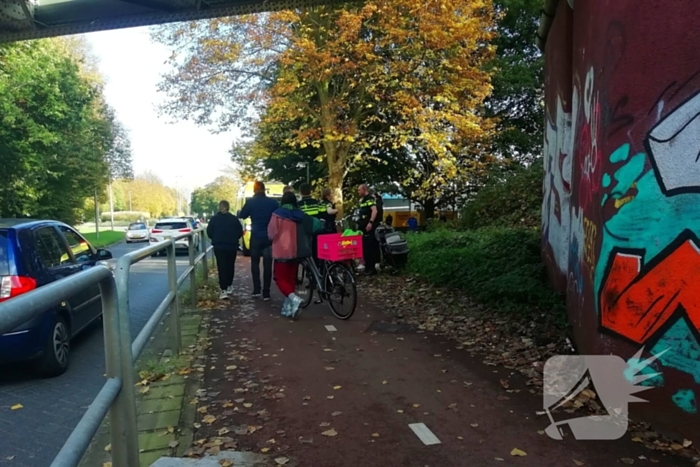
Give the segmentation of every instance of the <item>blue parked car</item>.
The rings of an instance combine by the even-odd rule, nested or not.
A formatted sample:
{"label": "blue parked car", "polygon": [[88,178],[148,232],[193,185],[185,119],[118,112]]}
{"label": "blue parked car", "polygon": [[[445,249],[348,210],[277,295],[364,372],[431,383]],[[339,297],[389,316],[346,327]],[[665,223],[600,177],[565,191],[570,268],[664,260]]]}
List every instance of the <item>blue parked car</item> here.
{"label": "blue parked car", "polygon": [[[109,250],[93,248],[76,230],[67,225],[56,221],[41,221],[22,219],[0,219],[0,303],[44,285],[84,270],[113,257]],[[70,340],[102,315],[100,287],[96,285],[87,289],[13,330],[0,336],[0,363],[30,360],[35,363],[37,371],[43,376],[58,376],[67,370],[69,362]]]}

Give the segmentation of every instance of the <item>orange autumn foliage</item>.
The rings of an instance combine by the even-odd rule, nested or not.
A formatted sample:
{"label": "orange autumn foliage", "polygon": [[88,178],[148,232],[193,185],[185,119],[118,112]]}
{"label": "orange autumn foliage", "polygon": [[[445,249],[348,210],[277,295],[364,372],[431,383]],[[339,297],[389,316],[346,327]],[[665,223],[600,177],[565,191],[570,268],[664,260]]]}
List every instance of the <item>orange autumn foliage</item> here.
{"label": "orange autumn foliage", "polygon": [[317,147],[328,168],[329,182],[335,199],[342,202],[342,179],[352,166],[381,148],[419,148],[433,157],[436,177],[423,182],[433,186],[458,177],[466,165],[459,158],[471,157],[468,146],[488,135],[493,126],[477,112],[491,90],[490,79],[483,66],[494,54],[490,41],[494,33],[495,14],[490,0],[374,0],[359,6],[334,7],[326,6],[163,26],[154,32],[153,38],[174,48],[170,63],[174,66],[159,87],[169,96],[163,110],[168,114],[224,130],[238,124],[254,134],[257,127],[299,120],[298,128],[286,136],[289,146]]}

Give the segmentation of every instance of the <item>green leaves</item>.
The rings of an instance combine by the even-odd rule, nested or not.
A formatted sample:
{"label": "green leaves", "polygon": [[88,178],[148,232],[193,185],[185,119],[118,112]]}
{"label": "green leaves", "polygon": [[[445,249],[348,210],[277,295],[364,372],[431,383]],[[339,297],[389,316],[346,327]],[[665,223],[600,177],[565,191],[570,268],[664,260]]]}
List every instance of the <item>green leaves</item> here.
{"label": "green leaves", "polygon": [[226,200],[233,204],[237,196],[239,185],[231,178],[224,176],[220,176],[206,186],[195,189],[191,196],[191,209],[193,213],[202,214],[209,216],[217,212],[218,208],[218,203],[222,200]]}
{"label": "green leaves", "polygon": [[[101,98],[100,83],[79,64],[80,53],[74,40],[49,39],[12,44],[0,48],[0,217],[32,217],[53,218],[73,223],[81,216],[84,200],[97,190],[102,191],[108,180],[110,165],[105,156],[114,147],[115,139],[114,130],[115,120]],[[122,166],[130,168],[130,155]]]}

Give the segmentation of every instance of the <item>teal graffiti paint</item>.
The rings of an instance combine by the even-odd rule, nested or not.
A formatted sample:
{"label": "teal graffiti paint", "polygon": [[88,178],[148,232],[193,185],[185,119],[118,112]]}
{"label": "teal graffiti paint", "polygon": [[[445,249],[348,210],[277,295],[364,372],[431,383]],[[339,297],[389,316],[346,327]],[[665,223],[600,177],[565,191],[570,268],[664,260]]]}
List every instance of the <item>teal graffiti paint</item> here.
{"label": "teal graffiti paint", "polygon": [[[628,161],[614,173],[615,182],[611,188],[612,197],[616,199],[622,198],[636,182],[638,193],[631,201],[623,205],[613,217],[604,224],[602,245],[595,273],[595,284],[596,296],[599,296],[603,278],[612,250],[617,247],[628,249],[645,250],[644,264],[653,258],[679,235],[685,229],[692,229],[696,234],[700,234],[700,194],[690,193],[668,197],[662,193],[652,171],[644,172],[646,157],[645,153],[639,153],[627,159],[630,145],[626,144],[612,154],[611,161],[622,159]],[[598,312],[598,302],[595,308]]]}
{"label": "teal graffiti paint", "polygon": [[[681,194],[669,197],[662,193],[652,170],[645,169],[647,160],[646,153],[638,153],[630,157],[630,144],[625,144],[611,154],[608,160],[619,167],[612,175],[611,185],[606,189],[614,200],[629,196],[628,191],[636,184],[637,194],[632,200],[621,206],[615,215],[604,224],[599,260],[596,266],[594,283],[597,298],[599,296],[607,265],[614,248],[644,250],[643,263],[647,263],[671,243],[687,228],[700,235],[700,194],[694,193]],[[658,354],[669,348],[659,359],[662,365],[690,374],[700,384],[700,345],[685,320],[679,320],[659,340],[651,350],[652,354]],[[693,414],[697,413],[695,394],[692,390],[684,389],[673,395],[673,402],[683,410]],[[645,382],[655,386],[663,383],[663,379],[656,377]],[[599,314],[599,303],[596,299],[596,310]]]}
{"label": "teal graffiti paint", "polygon": [[693,390],[687,389],[682,389],[672,396],[672,399],[677,406],[686,412],[692,414],[697,414],[697,404],[695,394]]}
{"label": "teal graffiti paint", "polygon": [[[664,386],[664,380],[663,375],[659,370],[655,368],[656,362],[649,365],[645,359],[632,358],[627,361],[628,366],[624,372],[625,379],[634,385],[638,376],[658,373],[656,376],[640,382],[639,385],[643,386],[660,387]],[[656,355],[653,351],[651,355]]]}
{"label": "teal graffiti paint", "polygon": [[655,355],[660,353],[669,348],[670,350],[662,354],[659,359],[664,366],[671,367],[692,375],[697,383],[700,383],[700,345],[695,338],[685,319],[679,319],[660,339],[652,349],[651,353]]}

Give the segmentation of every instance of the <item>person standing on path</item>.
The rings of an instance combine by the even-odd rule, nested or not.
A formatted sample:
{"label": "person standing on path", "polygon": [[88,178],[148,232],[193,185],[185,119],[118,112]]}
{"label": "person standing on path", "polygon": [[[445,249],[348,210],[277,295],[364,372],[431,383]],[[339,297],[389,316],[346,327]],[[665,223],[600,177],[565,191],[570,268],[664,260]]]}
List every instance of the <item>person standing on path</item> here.
{"label": "person standing on path", "polygon": [[322,198],[319,204],[320,209],[320,213],[319,217],[324,220],[325,223],[323,233],[337,233],[336,222],[336,218],[338,211],[335,204],[331,199],[331,189],[327,187],[322,190]]}
{"label": "person standing on path", "polygon": [[375,195],[370,194],[369,187],[365,184],[361,184],[358,188],[358,193],[361,198],[360,202],[358,227],[363,233],[363,253],[365,265],[365,273],[368,275],[376,275],[376,264],[378,261],[379,248],[375,233],[376,228],[379,222]]}
{"label": "person standing on path", "polygon": [[233,292],[233,281],[235,273],[235,263],[240,239],[244,233],[239,219],[234,215],[230,213],[230,205],[228,201],[222,199],[218,206],[219,212],[212,217],[209,222],[207,228],[207,234],[211,241],[217,262],[220,290],[221,288],[219,299],[228,299]]}
{"label": "person standing on path", "polygon": [[309,216],[299,209],[295,195],[291,193],[285,193],[282,198],[281,205],[274,213],[268,227],[268,236],[272,243],[272,255],[275,261],[274,270],[275,281],[280,291],[286,298],[281,311],[282,315],[294,319],[298,316],[300,304],[304,301],[295,294],[296,281],[300,260],[312,256],[311,247],[311,236],[322,229],[322,223],[317,218]]}
{"label": "person standing on path", "polygon": [[[273,213],[279,206],[276,200],[267,197],[264,182],[256,181],[254,185],[254,196],[247,200],[239,214],[242,219],[251,218],[251,237],[250,241],[251,261],[251,270],[253,282],[253,297],[258,297],[262,294],[264,300],[270,300],[270,289],[272,277],[272,261],[271,242],[267,235],[267,228]],[[263,282],[261,288],[260,273],[260,260],[262,256],[263,262]]]}
{"label": "person standing on path", "polygon": [[[307,183],[302,183],[300,186],[301,199],[297,203],[299,209],[306,214],[319,220],[323,218],[322,214],[325,210],[321,205],[318,200],[311,196],[311,186]],[[317,239],[315,235],[312,238],[311,243],[312,255],[317,264],[319,264],[317,254]]]}

